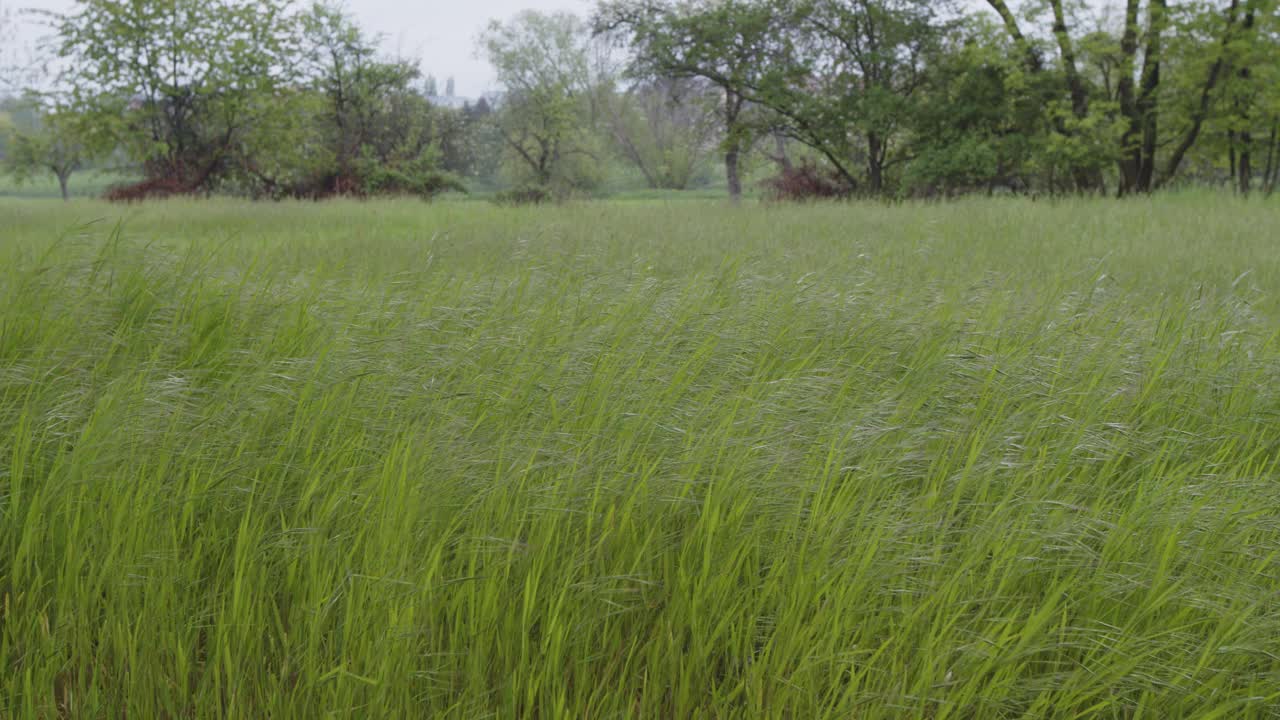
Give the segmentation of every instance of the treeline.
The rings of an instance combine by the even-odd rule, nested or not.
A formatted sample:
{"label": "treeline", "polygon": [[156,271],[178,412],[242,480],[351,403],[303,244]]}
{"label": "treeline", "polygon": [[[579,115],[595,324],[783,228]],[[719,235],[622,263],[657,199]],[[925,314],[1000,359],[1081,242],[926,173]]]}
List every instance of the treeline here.
{"label": "treeline", "polygon": [[818,160],[799,169],[784,167],[780,192],[870,195],[931,195],[1007,189],[1027,192],[1146,193],[1181,179],[1230,183],[1244,194],[1260,185],[1274,192],[1278,168],[1277,130],[1280,123],[1280,12],[1276,1],[1066,3],[1052,0],[1015,7],[1001,0],[988,0],[985,10],[933,0],[727,0],[720,2],[664,2],[660,0],[619,0],[602,5],[594,20],[596,32],[617,34],[629,47],[631,73],[644,77],[699,78],[716,86],[722,97],[723,156],[730,189],[735,191],[738,154],[764,132],[802,144]]}
{"label": "treeline", "polygon": [[597,192],[620,167],[650,188],[683,189],[704,181],[717,166],[732,197],[763,176],[763,191],[778,198],[947,196],[975,192],[1133,194],[1191,181],[1273,193],[1280,173],[1280,0],[1126,0],[1109,4],[988,0],[984,7],[931,0],[606,0],[588,17],[528,12],[487,27],[478,40],[503,89],[502,95],[459,108],[432,105],[432,85],[415,62],[386,56],[341,7],[323,3],[298,8],[285,0],[79,0],[70,13],[49,16],[61,72],[55,91],[39,95],[40,123],[10,135],[4,151],[11,172],[51,171],[64,182],[77,169],[109,155],[141,171],[142,180],[112,190],[118,200],[172,194],[230,193],[261,198],[410,194],[426,197],[478,185],[507,188],[504,197],[521,202]]}
{"label": "treeline", "polygon": [[296,12],[285,0],[81,0],[69,14],[46,16],[56,33],[58,63],[64,68],[54,92],[39,96],[45,114],[36,131],[16,134],[8,141],[11,168],[46,168],[64,181],[74,170],[105,154],[114,153],[142,172],[142,181],[114,188],[109,195],[117,200],[176,194],[236,193],[257,197],[320,197],[338,194],[408,193],[428,196],[445,189],[462,187],[460,176],[470,170],[479,151],[470,145],[478,135],[470,130],[488,110],[484,107],[450,113],[432,108],[420,90],[420,70],[413,62],[383,57],[376,43],[339,7],[320,3]]}

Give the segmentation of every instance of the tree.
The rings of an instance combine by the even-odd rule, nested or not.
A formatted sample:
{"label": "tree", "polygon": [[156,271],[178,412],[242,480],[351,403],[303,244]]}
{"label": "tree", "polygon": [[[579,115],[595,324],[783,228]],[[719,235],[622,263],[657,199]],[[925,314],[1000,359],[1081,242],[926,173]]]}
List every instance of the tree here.
{"label": "tree", "polygon": [[61,79],[69,88],[74,109],[114,129],[123,148],[142,165],[150,183],[178,192],[208,191],[242,165],[235,154],[241,139],[263,114],[275,111],[269,99],[293,78],[295,32],[286,0],[78,0],[70,13],[52,16],[59,39],[58,52],[66,69]]}
{"label": "tree", "polygon": [[751,0],[686,0],[677,4],[660,0],[617,0],[602,5],[593,22],[597,33],[622,34],[633,50],[631,74],[638,77],[665,78],[701,78],[713,84],[720,92],[723,159],[729,194],[736,201],[741,195],[740,158],[750,145],[752,125],[747,111],[749,96],[760,87],[784,28],[769,5]]}
{"label": "tree", "polygon": [[[1120,57],[1116,95],[1121,113],[1127,121],[1121,143],[1119,194],[1150,192],[1155,180],[1159,122],[1158,94],[1164,53],[1163,44],[1168,21],[1168,10],[1165,0],[1150,0],[1147,5],[1145,30],[1139,26],[1140,4],[1139,0],[1127,0],[1122,38],[1119,45]],[[1147,37],[1141,72],[1136,67],[1136,55],[1141,34]],[[1135,89],[1135,79],[1140,75],[1140,85]]]}
{"label": "tree", "polygon": [[[1060,91],[1057,95],[1069,102],[1069,111],[1057,112],[1058,97],[1051,95],[1046,98],[1057,137],[1051,137],[1050,156],[1065,163],[1077,192],[1100,192],[1103,188],[1103,168],[1110,159],[1097,155],[1099,121],[1091,111],[1092,98],[1077,57],[1077,44],[1072,34],[1073,26],[1069,13],[1062,0],[1048,0],[1049,19],[1046,25],[1060,56],[1056,70],[1050,70],[1038,46],[1024,34],[1014,13],[1004,0],[988,0],[988,5],[997,12],[1014,43],[1021,48],[1026,70],[1041,81],[1050,75]],[[1131,78],[1132,72],[1126,70],[1121,73],[1122,78]]]}
{"label": "tree", "polygon": [[[400,193],[429,197],[443,190],[461,187],[456,180],[441,170],[437,147],[440,119],[425,96],[413,87],[421,74],[416,62],[380,56],[378,37],[368,36],[340,6],[318,1],[301,18],[300,78],[305,89],[297,99],[309,106],[310,118],[294,130],[308,135],[314,147],[306,176],[291,179],[292,193],[308,195]],[[435,78],[428,77],[424,93],[431,93]]]}
{"label": "tree", "polygon": [[913,107],[913,115],[905,120],[907,132],[905,151],[910,160],[903,172],[902,193],[918,195],[952,195],[964,192],[993,191],[998,187],[1025,189],[1031,185],[1031,158],[1044,133],[1044,109],[1033,86],[1027,84],[1020,47],[1003,39],[1002,32],[979,17],[969,18],[954,42],[933,57]]}
{"label": "tree", "polygon": [[505,92],[497,112],[496,125],[525,180],[541,188],[552,188],[559,192],[585,188],[597,182],[601,157],[591,132],[598,109],[596,94],[608,80],[603,67],[593,62],[592,39],[585,24],[573,14],[564,12],[545,14],[526,10],[507,23],[493,21],[480,37],[480,46],[495,70]]}
{"label": "tree", "polygon": [[1275,166],[1274,133],[1280,112],[1280,4],[1272,0],[1253,0],[1244,4],[1242,21],[1234,38],[1224,50],[1231,72],[1223,78],[1222,101],[1215,124],[1219,133],[1225,137],[1229,171],[1238,192],[1246,196],[1253,190],[1259,164],[1255,162],[1255,155],[1263,155],[1261,180],[1264,188],[1268,186]]}
{"label": "tree", "polygon": [[487,100],[483,97],[473,104],[467,103],[459,110],[438,110],[437,139],[442,167],[447,171],[459,176],[490,182],[497,178],[504,149],[504,141],[494,121],[494,114]]}
{"label": "tree", "polygon": [[751,96],[786,120],[781,125],[784,132],[821,153],[851,187],[864,187],[867,194],[879,195],[887,191],[887,169],[898,160],[892,157],[894,146],[915,111],[916,95],[926,82],[926,59],[934,52],[947,27],[940,21],[940,4],[923,0],[803,0],[779,3],[775,12],[786,18],[794,36],[782,48],[782,54]]}
{"label": "tree", "polygon": [[[1207,126],[1230,114],[1218,106],[1232,84],[1248,86],[1260,59],[1246,59],[1265,35],[1257,30],[1263,19],[1275,15],[1275,0],[1170,3],[1166,0],[1126,0],[1119,39],[1113,54],[1115,69],[1114,96],[1109,72],[1100,86],[1091,84],[1080,64],[1081,49],[1101,47],[1096,35],[1077,43],[1069,8],[1060,0],[1049,0],[1047,8],[1052,13],[1048,28],[1059,54],[1056,68],[1045,62],[1036,43],[1024,33],[1012,8],[1003,0],[988,0],[987,4],[997,12],[1010,36],[1022,47],[1026,68],[1032,75],[1059,77],[1059,93],[1069,98],[1074,124],[1060,119],[1055,129],[1064,136],[1077,136],[1098,125],[1094,108],[1102,102],[1104,115],[1113,112],[1104,101],[1114,101],[1114,111],[1123,127],[1112,151],[1090,150],[1083,154],[1098,157],[1113,156],[1117,165],[1119,194],[1151,192],[1174,179]],[[1237,153],[1246,177],[1252,176],[1253,130],[1229,130],[1228,153]],[[1098,182],[1099,175],[1085,163],[1076,166],[1077,186],[1082,190]],[[1252,100],[1233,103],[1235,112],[1247,117]],[[1239,188],[1247,189],[1248,182],[1232,167]]]}
{"label": "tree", "polygon": [[609,102],[608,124],[619,154],[642,174],[649,188],[681,190],[687,188],[705,157],[716,148],[719,100],[711,84],[697,78],[674,79],[658,78],[636,83]]}
{"label": "tree", "polygon": [[69,200],[69,179],[73,174],[110,149],[110,139],[100,131],[100,126],[85,116],[68,111],[55,109],[40,115],[38,127],[25,130],[12,129],[7,139],[4,168],[20,185],[45,173],[52,174],[58,181],[63,200]]}
{"label": "tree", "polygon": [[[400,98],[411,93],[411,85],[419,76],[417,65],[401,60],[386,61],[379,58],[376,38],[369,37],[339,6],[317,2],[302,19],[304,68],[312,84],[325,99],[326,110],[322,119],[336,165],[328,182],[329,191],[341,194],[358,190],[360,183],[356,175],[356,165],[386,119],[381,117],[391,106],[390,98]],[[375,152],[386,156],[388,138],[380,138],[382,146]],[[425,115],[429,110],[423,106],[420,110]],[[403,101],[397,109],[404,110]]]}

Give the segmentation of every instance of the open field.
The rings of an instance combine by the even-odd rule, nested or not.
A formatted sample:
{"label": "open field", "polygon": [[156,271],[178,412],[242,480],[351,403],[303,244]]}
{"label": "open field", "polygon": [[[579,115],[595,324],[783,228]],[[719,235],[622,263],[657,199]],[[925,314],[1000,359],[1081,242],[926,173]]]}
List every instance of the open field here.
{"label": "open field", "polygon": [[1280,205],[1190,194],[1127,202],[974,200],[947,205],[767,207],[651,202],[508,210],[477,203],[262,204],[171,202],[140,206],[0,200],[0,717],[909,718],[1278,718],[1280,704]]}
{"label": "open field", "polygon": [[[13,199],[60,199],[60,190],[56,180],[52,175],[41,175],[39,178],[20,184],[14,182],[10,177],[0,175],[0,203],[5,203],[6,211]],[[133,176],[117,172],[89,170],[74,174],[68,187],[70,197],[79,199],[99,197],[112,185],[136,180]]]}

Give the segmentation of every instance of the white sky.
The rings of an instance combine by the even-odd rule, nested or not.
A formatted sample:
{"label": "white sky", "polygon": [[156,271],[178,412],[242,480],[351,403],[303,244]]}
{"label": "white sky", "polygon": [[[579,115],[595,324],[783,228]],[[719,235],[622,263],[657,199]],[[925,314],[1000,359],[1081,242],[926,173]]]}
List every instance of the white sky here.
{"label": "white sky", "polygon": [[[490,19],[507,19],[525,8],[542,11],[569,10],[584,16],[595,6],[593,0],[346,0],[347,7],[368,32],[384,35],[384,46],[389,52],[420,59],[423,73],[437,76],[441,93],[449,75],[456,77],[456,94],[473,97],[494,88],[493,74],[485,61],[475,57],[475,37]],[[14,9],[32,8],[62,12],[74,6],[72,0],[0,0],[0,6]],[[28,43],[42,34],[37,27],[22,28],[21,39]]]}

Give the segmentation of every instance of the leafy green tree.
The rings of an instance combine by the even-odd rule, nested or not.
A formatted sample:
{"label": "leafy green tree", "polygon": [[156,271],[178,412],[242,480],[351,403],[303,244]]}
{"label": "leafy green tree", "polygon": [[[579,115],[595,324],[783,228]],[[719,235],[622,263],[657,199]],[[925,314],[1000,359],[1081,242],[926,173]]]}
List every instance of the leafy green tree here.
{"label": "leafy green tree", "polygon": [[457,182],[439,170],[437,114],[414,85],[419,78],[419,68],[412,62],[381,58],[377,38],[367,35],[340,6],[316,2],[298,18],[294,81],[257,100],[266,105],[242,135],[243,189],[252,195],[271,197],[322,197],[337,194],[405,193],[428,197],[443,189],[457,187]]}
{"label": "leafy green tree", "polygon": [[1253,189],[1259,165],[1254,159],[1260,155],[1264,156],[1261,181],[1264,187],[1274,186],[1275,148],[1275,133],[1280,107],[1280,5],[1272,0],[1252,0],[1243,6],[1241,23],[1234,37],[1224,50],[1231,72],[1224,77],[1221,103],[1214,128],[1225,140],[1229,173],[1238,192],[1247,196]]}
{"label": "leafy green tree", "polygon": [[[400,113],[399,127],[408,133],[410,124],[403,116],[408,110],[406,96],[412,94],[412,84],[420,75],[417,66],[407,61],[380,59],[376,38],[369,37],[338,5],[316,2],[303,17],[303,54],[307,76],[325,100],[326,109],[318,120],[323,123],[336,167],[327,183],[331,192],[344,193],[361,190],[356,165],[371,153],[386,157],[396,140],[385,135],[388,126],[396,122],[385,117],[390,113]],[[430,112],[424,101],[411,109],[425,116]],[[420,125],[410,128],[419,136],[405,140],[412,143],[422,139]]]}
{"label": "leafy green tree", "polygon": [[498,174],[503,153],[503,140],[494,121],[494,114],[487,101],[483,97],[473,104],[468,104],[458,110],[435,109],[436,117],[437,139],[442,167],[447,171],[459,176],[492,183]]}
{"label": "leafy green tree", "polygon": [[790,36],[752,98],[784,117],[783,131],[822,154],[851,187],[860,187],[872,196],[887,191],[889,169],[905,159],[893,152],[915,110],[919,94],[926,81],[927,58],[936,51],[947,27],[940,16],[939,3],[922,0],[800,0],[776,3],[774,12],[787,19]]}
{"label": "leafy green tree", "polygon": [[[1104,188],[1104,169],[1116,159],[1097,154],[1098,148],[1107,146],[1104,138],[1112,133],[1105,114],[1093,107],[1094,97],[1081,67],[1077,38],[1072,34],[1076,26],[1074,17],[1062,0],[1048,0],[1029,14],[1033,20],[1041,18],[1058,56],[1057,64],[1051,65],[1044,60],[1043,48],[1025,34],[1016,15],[1004,0],[988,0],[988,4],[998,14],[1011,38],[1019,48],[1026,70],[1044,86],[1051,83],[1056,91],[1044,98],[1052,125],[1051,135],[1045,138],[1043,159],[1051,184],[1057,185],[1056,172],[1062,163],[1076,192],[1101,192]],[[1131,68],[1120,71],[1121,79],[1132,80]]]}
{"label": "leafy green tree", "polygon": [[592,129],[599,112],[598,94],[609,79],[593,59],[592,39],[586,25],[575,15],[563,12],[546,14],[526,10],[508,22],[493,21],[480,37],[480,46],[495,70],[505,92],[497,112],[496,125],[523,181],[559,192],[586,189],[598,183],[601,160],[600,144]]}
{"label": "leafy green tree", "polygon": [[[1252,179],[1256,120],[1268,117],[1253,112],[1266,106],[1266,80],[1256,84],[1250,80],[1273,66],[1267,48],[1271,42],[1265,28],[1277,12],[1275,0],[1238,0],[1172,3],[1167,0],[1126,0],[1117,39],[1095,31],[1077,40],[1079,23],[1073,21],[1072,7],[1059,0],[1029,6],[1026,16],[1034,20],[1043,8],[1046,28],[1058,58],[1052,63],[1044,59],[1043,46],[1023,30],[1016,10],[1003,0],[987,0],[1021,50],[1027,72],[1057,83],[1056,96],[1068,100],[1071,113],[1056,113],[1054,147],[1069,147],[1078,190],[1099,184],[1098,162],[1115,160],[1120,194],[1152,191],[1173,180],[1206,132],[1223,135],[1227,154],[1238,160],[1230,170],[1240,190],[1247,190]],[[1092,83],[1085,68],[1091,61],[1101,71]],[[1103,116],[1114,116],[1122,129],[1115,134]],[[1059,101],[1047,98],[1046,107],[1055,108]]]}
{"label": "leafy green tree", "polygon": [[295,64],[294,21],[286,0],[77,0],[71,12],[53,16],[66,83],[75,109],[113,129],[120,143],[154,181],[162,181],[171,192],[210,191],[241,165],[235,153],[244,134],[275,107],[268,99],[291,81]]}
{"label": "leafy green tree", "polygon": [[641,172],[649,188],[682,190],[688,187],[709,153],[717,146],[718,99],[712,85],[699,78],[656,78],[635,83],[624,92],[616,95],[609,104],[608,124],[620,157]]}
{"label": "leafy green tree", "polygon": [[283,88],[259,101],[271,105],[257,113],[255,123],[241,134],[238,154],[241,159],[240,176],[235,186],[222,188],[245,193],[256,198],[310,197],[315,198],[328,194],[326,180],[333,178],[336,165],[335,150],[326,120],[329,106],[326,97],[312,88],[304,85],[296,88]]}
{"label": "leafy green tree", "polygon": [[73,174],[111,150],[111,139],[92,118],[69,111],[55,109],[41,115],[35,128],[23,129],[10,128],[8,135],[3,165],[4,170],[21,184],[47,174],[54,176],[58,181],[62,198],[69,200],[69,180]]}
{"label": "leafy green tree", "polygon": [[736,200],[742,192],[741,171],[742,157],[750,147],[755,125],[750,112],[749,99],[762,86],[764,77],[770,70],[779,39],[785,37],[785,25],[770,4],[756,0],[684,0],[678,3],[659,0],[617,0],[601,4],[594,21],[596,32],[622,35],[634,52],[630,73],[638,77],[667,78],[701,78],[713,84],[719,92],[723,159],[730,197]]}
{"label": "leafy green tree", "polygon": [[[1155,184],[1159,126],[1159,88],[1164,60],[1164,45],[1168,22],[1168,9],[1165,0],[1151,0],[1147,3],[1145,27],[1140,25],[1141,8],[1139,0],[1127,0],[1123,32],[1118,47],[1118,75],[1115,96],[1127,125],[1120,142],[1119,191],[1122,195],[1137,192],[1149,192]],[[1146,43],[1142,53],[1142,69],[1137,69],[1137,55],[1140,37],[1145,35]]]}
{"label": "leafy green tree", "polygon": [[958,45],[934,56],[914,107],[914,115],[907,120],[906,152],[910,158],[903,175],[902,193],[913,195],[948,195],[978,191],[992,192],[999,187],[1020,190],[1030,187],[1029,161],[1041,133],[1043,110],[1029,83],[1016,46],[1011,47],[996,30],[981,18],[971,18]]}

